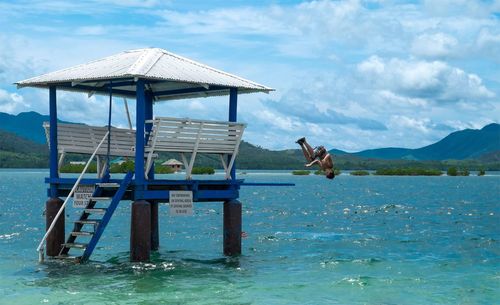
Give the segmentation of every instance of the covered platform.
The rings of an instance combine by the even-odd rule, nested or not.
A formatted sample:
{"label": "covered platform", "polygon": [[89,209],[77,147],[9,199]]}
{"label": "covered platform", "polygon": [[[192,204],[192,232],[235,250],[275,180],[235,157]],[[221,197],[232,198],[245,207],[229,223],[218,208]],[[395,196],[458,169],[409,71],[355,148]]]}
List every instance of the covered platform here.
{"label": "covered platform", "polygon": [[[150,251],[158,248],[158,202],[170,202],[174,190],[187,192],[194,202],[219,201],[224,203],[223,246],[225,255],[237,255],[241,253],[241,204],[238,200],[240,187],[245,184],[243,180],[236,178],[236,157],[245,125],[237,122],[238,94],[263,92],[268,93],[273,89],[157,48],[148,48],[128,51],[90,62],[17,82],[18,88],[29,87],[49,89],[50,122],[45,125],[50,151],[50,176],[44,181],[49,185],[47,207],[47,231],[38,248],[42,260],[46,243],[47,255],[56,258],[74,258],[78,261],[86,261],[90,256],[119,202],[123,200],[133,200],[131,212],[131,261],[149,260]],[[88,96],[101,95],[109,97],[109,115],[107,125],[103,127],[58,123],[58,106],[57,91],[85,92]],[[153,105],[159,101],[229,95],[228,110],[228,120],[222,122],[188,118],[159,118],[154,116]],[[154,170],[154,161],[159,152],[179,153],[186,170],[186,179],[171,180],[155,179]],[[65,242],[64,223],[64,209],[79,185],[89,185],[95,187],[79,219],[74,221],[74,228]],[[195,179],[190,175],[197,154],[217,154],[226,173],[223,179],[206,180]],[[111,110],[113,97],[135,99],[135,129],[112,128]],[[75,153],[91,155],[80,177],[62,177],[59,171],[66,153]],[[110,156],[134,158],[134,170],[124,175],[111,175],[109,171]],[[93,158],[97,159],[98,169],[96,178],[88,178],[85,172]],[[84,251],[82,255],[71,257],[68,253],[71,248],[78,248]],[[99,201],[107,201],[104,207],[96,207]],[[74,240],[85,237],[90,239],[79,243]],[[96,219],[94,214],[100,214],[103,218]]]}

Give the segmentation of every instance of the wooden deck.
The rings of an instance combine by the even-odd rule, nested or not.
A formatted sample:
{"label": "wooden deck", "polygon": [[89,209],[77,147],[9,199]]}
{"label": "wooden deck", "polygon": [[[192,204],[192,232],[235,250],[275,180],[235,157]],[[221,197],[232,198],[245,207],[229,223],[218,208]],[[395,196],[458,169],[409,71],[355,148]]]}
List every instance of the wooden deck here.
{"label": "wooden deck", "polygon": [[[231,180],[178,180],[157,179],[148,181],[143,184],[137,185],[134,179],[128,188],[122,200],[137,200],[135,199],[154,200],[160,202],[169,202],[169,190],[184,190],[193,192],[193,201],[199,202],[204,201],[227,201],[238,198],[240,186],[245,183],[243,179]],[[66,197],[75,183],[77,178],[55,178],[57,179],[46,178],[45,182],[57,186],[57,197]],[[102,181],[100,179],[92,178],[83,178],[80,184],[87,185],[94,185]],[[110,179],[109,182],[120,183],[123,179]],[[103,196],[107,195],[105,192]]]}

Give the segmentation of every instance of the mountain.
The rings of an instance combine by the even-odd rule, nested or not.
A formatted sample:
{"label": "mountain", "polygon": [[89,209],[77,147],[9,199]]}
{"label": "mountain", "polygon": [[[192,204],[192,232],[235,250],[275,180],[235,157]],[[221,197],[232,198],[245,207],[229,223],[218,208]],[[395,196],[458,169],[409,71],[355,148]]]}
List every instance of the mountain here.
{"label": "mountain", "polygon": [[479,130],[469,129],[454,132],[437,142],[433,144],[417,149],[395,148],[388,148],[374,149],[353,153],[353,155],[366,158],[390,159],[423,160],[448,160],[453,159],[457,160],[476,159],[488,153],[500,150],[500,124],[492,123]]}
{"label": "mountain", "polygon": [[30,153],[43,154],[48,155],[48,145],[44,144],[37,143],[33,141],[19,136],[13,133],[7,132],[0,130],[0,150],[18,153]]}
{"label": "mountain", "polygon": [[48,149],[47,145],[36,143],[30,140],[18,136],[18,135],[0,130],[0,168],[10,167],[23,168],[33,168],[48,167]]}
{"label": "mountain", "polygon": [[33,112],[24,112],[17,115],[12,115],[5,113],[0,113],[0,130],[10,132],[22,137],[33,141],[37,143],[46,143],[46,139],[44,130],[42,126],[44,121],[49,121],[49,116],[40,114],[32,111]]}
{"label": "mountain", "polygon": [[[457,160],[476,159],[482,162],[497,162],[500,150],[500,124],[492,123],[479,130],[468,129],[452,133],[438,142],[418,149],[396,148],[385,148],[366,150],[354,153],[349,153],[335,149],[330,150],[337,161],[350,166],[366,167],[368,159],[417,161],[438,160]],[[25,153],[43,155],[46,151],[46,138],[42,123],[49,120],[49,116],[44,115],[34,112],[26,112],[15,115],[0,113],[0,131],[4,131],[0,136],[0,151],[7,151],[11,153]],[[300,149],[293,149],[274,151],[262,148],[243,141],[240,148],[238,163],[240,168],[267,169],[288,169],[302,167],[305,161]],[[209,156],[199,158],[202,164],[212,164],[219,167],[217,158],[213,159]],[[369,164],[375,164],[371,160]]]}
{"label": "mountain", "polygon": [[456,159],[460,160],[467,159],[473,159],[492,151],[500,150],[500,124],[493,123],[486,126],[479,130],[468,129],[452,133],[440,141],[436,143],[416,150],[416,156],[421,160],[435,160]]}

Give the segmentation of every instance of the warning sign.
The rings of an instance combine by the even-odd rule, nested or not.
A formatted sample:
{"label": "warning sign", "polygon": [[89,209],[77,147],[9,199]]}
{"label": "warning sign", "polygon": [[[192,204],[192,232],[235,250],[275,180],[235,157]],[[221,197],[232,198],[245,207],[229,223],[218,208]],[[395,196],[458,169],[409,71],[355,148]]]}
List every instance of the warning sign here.
{"label": "warning sign", "polygon": [[73,199],[73,207],[78,208],[86,208],[96,188],[92,185],[78,185],[75,191]]}
{"label": "warning sign", "polygon": [[170,197],[169,201],[170,209],[170,216],[189,216],[193,215],[193,197],[191,191],[170,191]]}

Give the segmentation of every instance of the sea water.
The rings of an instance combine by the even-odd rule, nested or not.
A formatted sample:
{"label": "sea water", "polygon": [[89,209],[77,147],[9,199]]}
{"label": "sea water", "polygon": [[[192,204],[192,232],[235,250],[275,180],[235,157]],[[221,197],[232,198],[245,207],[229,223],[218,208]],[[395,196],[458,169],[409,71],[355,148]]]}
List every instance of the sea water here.
{"label": "sea water", "polygon": [[[293,182],[295,187],[271,187],[243,186],[240,193],[243,206],[243,255],[231,259],[222,255],[222,212],[220,203],[195,203],[195,214],[190,217],[170,217],[166,205],[160,206],[160,248],[148,263],[129,263],[130,203],[121,203],[93,254],[91,262],[81,265],[48,260],[39,265],[36,248],[44,233],[45,219],[42,215],[46,198],[45,170],[0,170],[0,304],[313,304],[499,304],[500,297],[500,176],[440,177],[394,177],[341,175],[330,181],[321,176],[293,176],[288,173],[249,172],[239,177],[249,182]],[[66,210],[67,233],[80,211],[71,207]]]}

